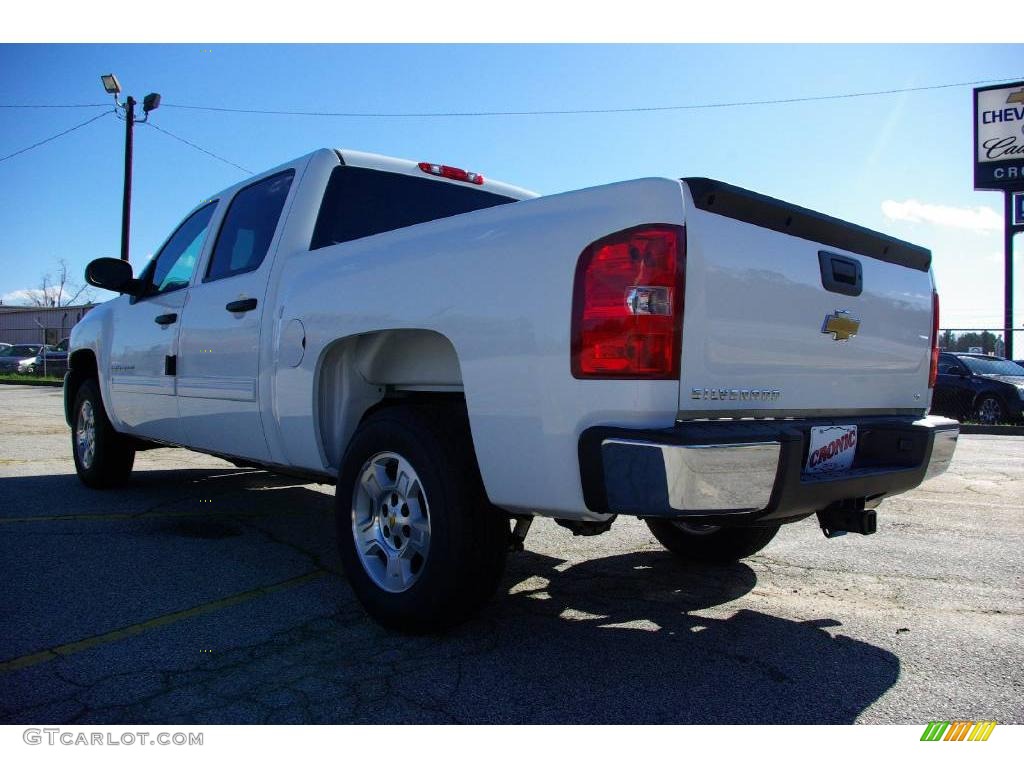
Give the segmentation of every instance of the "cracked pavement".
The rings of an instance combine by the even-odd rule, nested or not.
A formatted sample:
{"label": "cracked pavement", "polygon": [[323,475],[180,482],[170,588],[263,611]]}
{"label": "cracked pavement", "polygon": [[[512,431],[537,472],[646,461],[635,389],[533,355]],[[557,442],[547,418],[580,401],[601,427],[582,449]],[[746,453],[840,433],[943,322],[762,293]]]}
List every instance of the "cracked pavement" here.
{"label": "cracked pavement", "polygon": [[824,540],[812,519],[786,527],[762,553],[732,567],[689,567],[663,551],[641,522],[621,518],[605,536],[577,539],[548,520],[535,521],[523,553],[511,555],[499,594],[475,619],[442,636],[406,637],[383,630],[365,617],[341,574],[334,547],[333,488],[252,470],[175,448],[139,453],[130,485],[114,492],[89,491],[76,481],[58,389],[2,386],[0,404],[0,723],[49,723],[919,723],[938,718],[1024,723],[1024,609],[1021,501],[1024,495],[1024,437],[964,436],[950,472],[880,506],[877,535]]}

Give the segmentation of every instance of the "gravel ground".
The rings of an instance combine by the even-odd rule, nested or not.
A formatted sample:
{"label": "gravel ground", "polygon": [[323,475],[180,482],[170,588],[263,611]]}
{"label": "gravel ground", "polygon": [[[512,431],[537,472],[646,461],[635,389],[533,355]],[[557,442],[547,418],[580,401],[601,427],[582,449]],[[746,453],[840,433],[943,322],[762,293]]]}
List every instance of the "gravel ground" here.
{"label": "gravel ground", "polygon": [[75,479],[59,390],[5,385],[0,393],[0,721],[10,723],[482,722],[487,723],[923,723],[938,718],[1024,723],[1024,568],[1021,501],[1024,496],[1024,437],[963,436],[950,472],[880,506],[878,534],[825,540],[812,519],[785,528],[765,550],[739,565],[711,568],[684,565],[662,550],[641,522],[621,518],[605,536],[577,539],[548,520],[536,521],[522,553],[511,556],[500,593],[477,618],[444,636],[410,638],[387,632],[365,618],[340,572],[334,545],[332,488],[232,466],[220,460],[173,448],[139,453],[130,485],[115,492],[89,491]]}

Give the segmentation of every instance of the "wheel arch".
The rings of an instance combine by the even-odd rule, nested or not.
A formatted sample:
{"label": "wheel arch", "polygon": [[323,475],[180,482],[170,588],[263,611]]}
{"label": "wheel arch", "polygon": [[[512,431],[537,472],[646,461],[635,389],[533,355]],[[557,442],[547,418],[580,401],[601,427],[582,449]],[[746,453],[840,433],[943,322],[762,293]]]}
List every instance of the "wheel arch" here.
{"label": "wheel arch", "polygon": [[73,409],[77,393],[83,382],[94,377],[99,385],[98,366],[96,356],[92,349],[86,348],[74,351],[68,358],[68,370],[65,377],[64,386],[64,407],[66,421],[70,427],[73,422]]}
{"label": "wheel arch", "polygon": [[321,451],[329,466],[338,467],[347,446],[358,425],[371,413],[395,403],[438,399],[453,400],[463,398],[463,381],[457,353],[451,341],[441,333],[427,329],[388,329],[339,338],[324,347],[317,364],[314,391],[314,412],[316,416],[316,431]]}

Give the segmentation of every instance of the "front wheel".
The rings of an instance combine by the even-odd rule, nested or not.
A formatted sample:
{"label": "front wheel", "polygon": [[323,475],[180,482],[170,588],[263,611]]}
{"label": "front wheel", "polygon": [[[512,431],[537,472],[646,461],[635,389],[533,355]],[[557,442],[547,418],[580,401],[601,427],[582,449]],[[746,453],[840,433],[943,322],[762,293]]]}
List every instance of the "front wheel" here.
{"label": "front wheel", "polygon": [[86,485],[93,488],[109,488],[125,482],[130,474],[134,461],[135,451],[127,439],[115,431],[107,416],[96,379],[89,379],[81,384],[76,395],[72,431],[72,445],[76,471],[80,480]]}
{"label": "front wheel", "polygon": [[725,527],[672,520],[658,520],[650,519],[645,521],[654,536],[666,549],[687,560],[706,563],[731,563],[752,555],[764,548],[778,532],[780,525],[773,525],[753,527]]}
{"label": "front wheel", "polygon": [[371,415],[357,430],[343,458],[336,493],[336,518],[341,561],[350,585],[367,612],[384,627],[418,633],[442,629],[466,619],[493,594],[502,576],[509,535],[508,517],[486,501],[472,449],[465,412],[455,407],[395,406]]}

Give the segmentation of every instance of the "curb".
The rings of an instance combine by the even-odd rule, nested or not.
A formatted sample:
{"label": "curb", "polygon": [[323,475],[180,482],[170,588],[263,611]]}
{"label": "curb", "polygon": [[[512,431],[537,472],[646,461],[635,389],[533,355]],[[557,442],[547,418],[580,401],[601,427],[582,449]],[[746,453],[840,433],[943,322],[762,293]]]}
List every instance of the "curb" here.
{"label": "curb", "polygon": [[960,424],[960,434],[1000,435],[1005,436],[1024,436],[1024,426],[999,425]]}
{"label": "curb", "polygon": [[63,387],[63,380],[53,381],[44,381],[29,379],[22,381],[0,379],[0,385],[32,386],[53,387]]}

